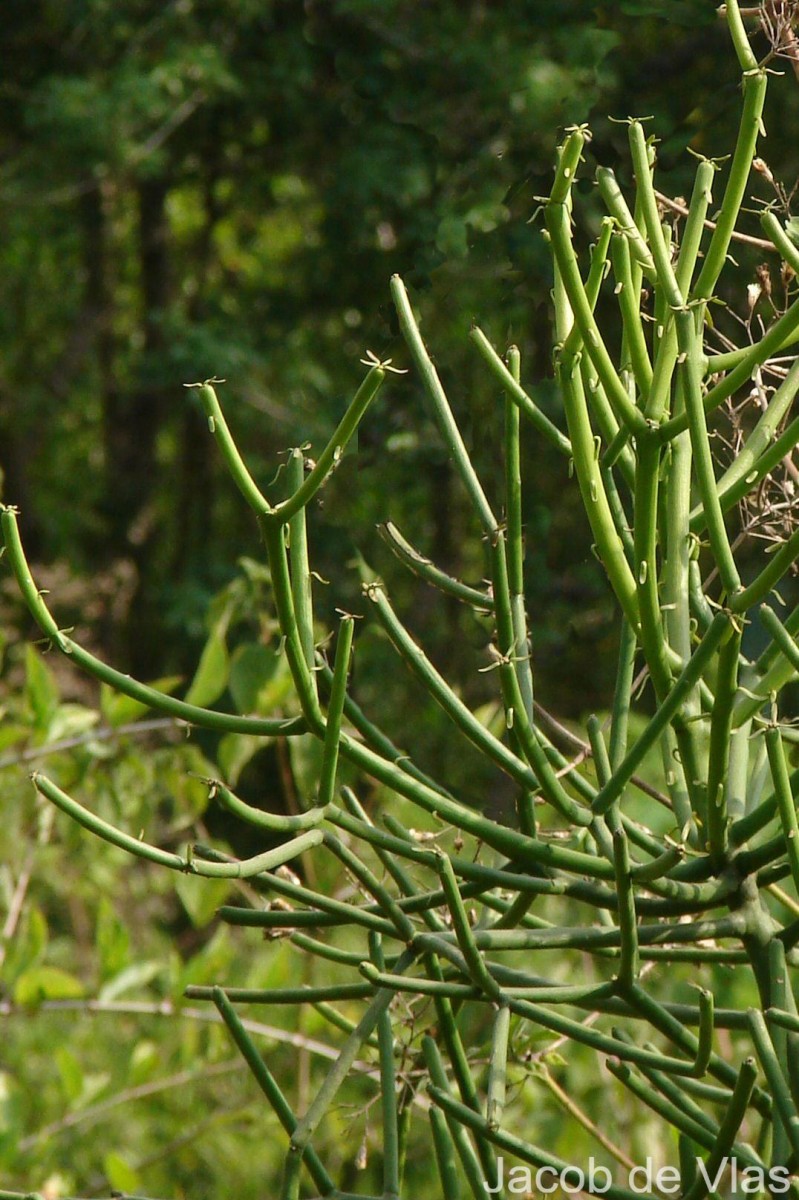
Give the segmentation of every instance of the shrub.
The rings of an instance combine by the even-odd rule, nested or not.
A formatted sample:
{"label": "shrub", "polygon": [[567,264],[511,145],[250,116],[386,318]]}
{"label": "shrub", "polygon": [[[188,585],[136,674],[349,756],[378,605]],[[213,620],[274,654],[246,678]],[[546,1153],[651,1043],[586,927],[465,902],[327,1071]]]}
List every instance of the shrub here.
{"label": "shrub", "polygon": [[[209,780],[212,795],[234,816],[278,840],[272,848],[242,859],[202,843],[181,854],[109,822],[38,772],[36,790],[92,833],[137,856],[184,875],[248,881],[248,904],[222,906],[221,921],[289,937],[321,970],[309,985],[248,988],[229,980],[186,988],[188,999],[214,1004],[286,1134],[280,1198],[354,1196],[351,1172],[332,1175],[346,1129],[334,1121],[341,1090],[358,1069],[378,1080],[381,1148],[367,1175],[373,1196],[511,1194],[560,1182],[623,1199],[660,1187],[699,1200],[731,1173],[731,1189],[786,1191],[799,1164],[799,1021],[790,975],[799,936],[799,841],[790,750],[797,737],[782,695],[799,668],[799,605],[777,615],[799,548],[791,501],[799,419],[787,419],[799,384],[799,366],[785,351],[799,339],[798,250],[778,208],[762,212],[763,248],[779,256],[783,297],[765,268],[738,323],[719,299],[760,133],[767,72],[755,59],[735,0],[725,14],[744,80],[740,131],[717,213],[708,221],[718,166],[701,159],[689,205],[662,204],[653,182],[654,148],[639,120],[628,121],[635,191],[629,200],[608,168],[595,175],[607,213],[587,265],[573,240],[570,205],[590,133],[572,128],[560,147],[554,185],[543,206],[554,263],[555,371],[567,424],[559,429],[524,386],[515,348],[503,360],[478,328],[471,337],[504,394],[503,454],[504,495],[490,498],[480,482],[400,279],[390,286],[407,351],[474,512],[489,582],[467,585],[435,566],[389,525],[385,531],[399,558],[427,583],[473,609],[480,630],[491,629],[488,659],[501,704],[474,712],[440,673],[392,606],[385,585],[361,562],[365,605],[425,694],[516,791],[512,821],[469,806],[356,702],[349,677],[357,619],[342,612],[331,665],[318,644],[307,526],[314,501],[394,366],[370,356],[366,378],[315,464],[291,452],[284,499],[269,500],[247,470],[221,410],[213,380],[197,385],[210,431],[263,536],[285,660],[299,708],[296,714],[236,715],[205,706],[225,657],[224,637],[209,641],[191,694],[181,701],[112,670],[62,631],[30,575],[12,507],[2,513],[7,558],[34,617],[50,643],[106,685],[187,725],[255,739],[310,738],[318,747],[316,772],[300,812],[286,815],[244,802],[223,780]],[[619,614],[618,669],[610,712],[588,718],[584,736],[565,729],[534,699],[533,629],[525,610],[520,426],[524,417],[545,452],[568,462]],[[341,1032],[334,1061],[299,1114],[242,1023],[242,1005],[316,1005]],[[530,1088],[569,1116],[567,1127],[530,1103]],[[418,1151],[434,1148],[436,1184]]]}

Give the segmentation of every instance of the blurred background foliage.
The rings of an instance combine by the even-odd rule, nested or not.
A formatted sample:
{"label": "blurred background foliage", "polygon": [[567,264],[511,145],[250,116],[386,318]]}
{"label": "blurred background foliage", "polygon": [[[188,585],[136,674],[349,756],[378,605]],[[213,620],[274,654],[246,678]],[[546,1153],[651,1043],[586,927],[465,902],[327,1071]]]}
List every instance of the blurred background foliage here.
{"label": "blurred background foliage", "polygon": [[[367,350],[407,365],[388,298],[388,277],[398,271],[413,290],[427,338],[489,494],[499,496],[499,447],[491,434],[499,398],[466,335],[476,320],[499,348],[519,344],[525,385],[557,420],[560,406],[550,376],[549,256],[534,216],[563,126],[589,121],[595,156],[626,178],[626,130],[612,119],[651,114],[660,142],[661,188],[685,195],[694,165],[686,150],[713,157],[731,149],[739,106],[736,68],[712,0],[589,3],[584,0],[438,0],[5,0],[0,31],[0,499],[20,506],[23,535],[60,620],[122,669],[184,687],[206,645],[204,688],[240,712],[287,703],[254,526],[223,472],[188,383],[214,374],[228,380],[221,399],[257,479],[280,490],[287,447],[321,447],[361,376]],[[302,980],[304,963],[284,945],[265,956],[212,920],[220,889],[156,875],[33,808],[25,771],[45,753],[49,772],[130,829],[147,822],[149,839],[180,845],[206,821],[204,775],[223,772],[250,800],[290,808],[314,766],[304,745],[266,747],[181,735],[87,685],[46,655],[20,646],[30,627],[6,579],[0,592],[2,829],[3,999],[27,1014],[8,1017],[0,1095],[0,1182],[9,1186],[136,1189],[167,1195],[262,1197],[270,1156],[253,1090],[219,1029],[192,1016],[167,1021],[156,1006],[180,1006],[183,985],[222,978],[263,987],[271,974]],[[412,375],[393,377],[312,515],[312,564],[331,586],[316,589],[321,640],[336,604],[359,610],[355,547],[389,580],[395,601],[434,659],[476,703],[493,700],[495,679],[474,669],[485,658],[486,631],[404,575],[374,531],[388,517],[439,566],[475,581],[484,570],[479,544],[419,389]],[[526,592],[534,631],[538,696],[564,719],[606,706],[615,636],[612,608],[562,462],[525,439]],[[393,665],[380,635],[359,628],[355,692],[364,707],[477,804],[502,801],[500,780],[483,777]],[[294,1076],[300,1109],[329,1027],[318,1013],[302,1011],[269,1044],[274,1074]],[[767,162],[790,191],[799,173],[799,88],[791,78],[772,90]],[[152,1005],[117,1017],[52,1011],[57,1001],[85,1008],[88,997]],[[356,1162],[359,1137],[368,1140],[368,1080],[340,1154]],[[742,257],[739,309],[758,260]],[[236,838],[209,810],[210,833]],[[586,187],[585,240],[596,221]],[[557,1107],[547,1143],[558,1152]],[[569,1157],[580,1159],[571,1126]]]}

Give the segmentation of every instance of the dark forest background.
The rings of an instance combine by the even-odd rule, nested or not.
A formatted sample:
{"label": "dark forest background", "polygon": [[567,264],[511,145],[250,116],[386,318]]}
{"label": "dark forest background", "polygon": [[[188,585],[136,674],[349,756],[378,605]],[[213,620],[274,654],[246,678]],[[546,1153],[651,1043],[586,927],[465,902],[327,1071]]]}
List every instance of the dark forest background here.
{"label": "dark forest background", "polygon": [[[234,574],[241,554],[258,555],[254,526],[217,459],[189,383],[213,375],[227,379],[221,395],[235,433],[262,485],[275,476],[287,446],[320,447],[360,379],[367,350],[407,365],[388,297],[388,277],[398,271],[411,288],[430,344],[487,487],[497,490],[500,450],[485,432],[500,397],[466,337],[476,319],[498,347],[519,343],[525,384],[558,420],[559,403],[551,382],[548,254],[536,216],[537,197],[548,189],[557,138],[567,124],[590,122],[593,154],[627,178],[625,116],[650,114],[660,141],[660,184],[674,196],[687,193],[695,154],[721,155],[731,148],[739,105],[735,62],[711,0],[591,3],[580,0],[505,0],[501,3],[410,0],[9,0],[3,7],[0,94],[0,496],[18,507],[29,554],[69,583],[93,638],[118,664],[144,677],[189,672],[204,637],[208,601]],[[326,594],[358,604],[350,562],[356,542],[376,569],[402,578],[373,528],[388,517],[445,569],[478,576],[468,516],[415,379],[398,375],[387,388],[313,516],[316,569],[338,584],[317,597],[324,625]],[[565,466],[529,435],[525,441],[527,578],[540,692],[565,717],[604,702],[615,629],[586,529],[564,490]],[[449,608],[407,582],[396,582],[434,654],[455,660],[481,637]],[[791,189],[798,173],[799,86],[775,87],[766,150],[774,174]],[[591,188],[586,183],[585,239],[592,234]],[[370,687],[369,651],[361,654],[362,687]]]}

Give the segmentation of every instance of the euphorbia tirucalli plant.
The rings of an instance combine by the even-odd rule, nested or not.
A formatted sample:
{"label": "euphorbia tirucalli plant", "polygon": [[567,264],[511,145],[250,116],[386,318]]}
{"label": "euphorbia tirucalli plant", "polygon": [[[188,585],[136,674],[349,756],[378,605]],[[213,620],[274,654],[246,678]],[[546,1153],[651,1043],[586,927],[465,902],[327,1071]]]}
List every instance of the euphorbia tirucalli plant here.
{"label": "euphorbia tirucalli plant", "polygon": [[[101,663],[63,632],[30,573],[12,507],[1,513],[7,560],[36,620],[51,644],[101,681],[193,727],[273,738],[312,734],[322,747],[319,777],[301,812],[287,816],[252,807],[218,779],[212,793],[236,818],[282,838],[278,848],[242,861],[205,845],[178,854],[105,822],[41,773],[33,776],[37,791],[95,835],[176,872],[250,880],[254,902],[220,909],[222,921],[291,937],[332,979],[301,988],[191,987],[188,996],[214,1004],[286,1133],[280,1200],[312,1195],[347,1200],[324,1158],[325,1128],[346,1078],[368,1058],[379,1081],[381,1133],[371,1200],[414,1196],[408,1146],[426,1137],[435,1151],[436,1195],[448,1200],[549,1189],[552,1181],[624,1200],[657,1189],[696,1200],[725,1185],[750,1193],[794,1191],[799,1161],[799,1019],[792,981],[799,937],[799,839],[790,748],[798,737],[780,698],[799,670],[799,607],[784,607],[799,541],[785,504],[799,418],[789,419],[799,376],[790,348],[799,341],[798,251],[778,209],[763,211],[761,245],[781,262],[786,304],[765,326],[743,320],[743,345],[723,340],[708,312],[718,296],[756,157],[767,81],[734,0],[723,11],[743,78],[740,131],[719,201],[717,165],[700,160],[690,201],[668,225],[654,182],[654,148],[640,120],[628,121],[635,190],[626,196],[610,169],[594,173],[607,212],[590,255],[573,240],[572,194],[591,136],[582,126],[566,133],[544,214],[554,264],[555,370],[566,419],[561,429],[538,407],[513,346],[503,360],[479,328],[472,340],[503,393],[504,494],[489,497],[477,473],[399,277],[390,286],[410,360],[472,508],[488,582],[475,587],[447,575],[388,525],[385,534],[401,560],[433,587],[471,607],[492,628],[492,664],[504,721],[499,731],[471,710],[408,631],[381,581],[364,569],[365,605],[426,693],[448,716],[453,739],[465,738],[514,784],[516,818],[508,825],[467,805],[447,781],[421,770],[400,736],[358,705],[349,675],[356,621],[342,614],[331,665],[317,646],[308,526],[313,502],[393,367],[370,357],[366,376],[328,444],[308,472],[300,450],[291,454],[284,499],[270,499],[251,476],[226,422],[213,380],[197,385],[211,435],[260,528],[298,710],[266,717],[220,712],[162,694]],[[567,732],[534,700],[533,629],[524,608],[521,428],[569,465],[619,614],[618,668],[609,717],[588,719],[584,739]],[[296,1112],[241,1022],[243,1005],[360,1004],[357,1020],[335,1019],[337,1056],[304,1111]],[[561,1158],[538,1132],[518,1083],[532,1071],[597,1148],[590,1165]],[[666,1132],[672,1163],[635,1163],[611,1113],[624,1098]],[[356,885],[343,899],[277,868],[306,855],[332,857]],[[587,1061],[603,1098],[597,1111],[554,1079],[545,1055],[555,1044],[564,1062]],[[726,408],[733,418],[735,456],[725,465],[714,452],[713,429]],[[395,814],[419,809],[436,838],[414,835]],[[699,990],[691,1002],[673,998],[686,969]],[[662,789],[645,776],[654,751],[663,761]],[[752,553],[752,531],[770,533],[769,554]],[[754,385],[760,403],[750,420],[739,407]],[[364,788],[379,784],[381,807],[367,812]],[[757,656],[749,650],[752,625],[767,639]],[[339,763],[355,768],[355,786],[341,786]],[[613,299],[621,336],[605,326]],[[734,991],[722,970],[739,964]]]}

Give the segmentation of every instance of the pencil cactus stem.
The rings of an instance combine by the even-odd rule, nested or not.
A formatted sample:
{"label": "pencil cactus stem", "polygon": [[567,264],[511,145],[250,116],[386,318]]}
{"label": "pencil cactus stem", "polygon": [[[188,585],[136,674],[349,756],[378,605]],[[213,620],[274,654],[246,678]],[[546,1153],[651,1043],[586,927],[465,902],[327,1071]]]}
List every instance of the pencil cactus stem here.
{"label": "pencil cactus stem", "polygon": [[618,984],[622,992],[630,987],[637,978],[639,967],[637,920],[631,874],[628,842],[623,830],[619,827],[613,832],[613,849],[618,901],[618,910],[621,950],[617,978]]}
{"label": "pencil cactus stem", "polygon": [[207,418],[209,430],[216,441],[233,480],[246,501],[256,514],[260,515],[271,512],[272,507],[260,490],[248,470],[232,436],[222,410],[212,381],[207,381],[201,384],[191,386],[198,388],[200,400]]}
{"label": "pencil cactus stem", "polygon": [[653,372],[643,328],[640,306],[641,302],[640,289],[634,281],[628,240],[620,233],[613,238],[612,255],[614,274],[617,281],[617,295],[624,329],[625,341],[636,383],[646,405],[652,384]]}
{"label": "pencil cactus stem", "polygon": [[[600,332],[586,293],[571,240],[568,214],[563,204],[549,203],[546,209],[546,216],[559,276],[583,344],[583,352],[590,357],[609,400],[618,417],[632,433],[639,434],[646,431],[647,424],[641,411],[632,403],[625,387],[617,372]],[[570,430],[571,441],[574,447],[574,437]]]}
{"label": "pencil cactus stem", "polygon": [[728,616],[723,613],[718,613],[693,655],[650,720],[646,728],[631,748],[607,785],[598,794],[592,806],[594,812],[599,815],[604,814],[621,794],[626,784],[635,772],[646,753],[673,718],[677,715],[690,692],[698,682],[714,655],[728,627]]}
{"label": "pencil cactus stem", "polygon": [[301,631],[298,625],[292,584],[285,541],[285,528],[280,522],[262,521],[261,526],[268,555],[276,609],[284,639],[286,656],[303,713],[311,730],[319,736],[324,733],[324,721],[319,710],[318,699],[310,668],[306,660]]}
{"label": "pencil cactus stem", "polygon": [[493,610],[493,598],[488,590],[482,591],[476,587],[472,587],[449,575],[438,567],[410,544],[393,522],[387,521],[378,526],[378,531],[397,558],[401,561],[415,574],[443,592],[465,603],[478,610],[489,612]]}
{"label": "pencil cactus stem", "polygon": [[264,736],[292,735],[306,732],[307,726],[303,719],[242,717],[212,710],[177,699],[153,687],[146,685],[111,667],[84,649],[60,630],[35,584],[21,543],[15,509],[4,507],[0,512],[7,558],[31,614],[47,638],[76,665],[101,682],[149,707],[188,724],[221,732],[236,732]]}
{"label": "pencil cactus stem", "polygon": [[657,564],[658,516],[658,503],[660,468],[660,450],[656,441],[650,436],[639,443],[635,488],[634,551],[638,609],[640,617],[640,640],[658,698],[662,699],[668,691],[671,680],[671,670],[668,662],[662,616]]}
{"label": "pencil cactus stem", "polygon": [[638,265],[651,280],[656,280],[657,274],[652,252],[632,215],[613,171],[606,167],[599,167],[595,173],[600,193],[609,212],[616,220],[623,243],[633,255]]}
{"label": "pencil cactus stem", "polygon": [[312,469],[291,495],[275,507],[268,517],[280,523],[286,523],[302,509],[306,507],[324,484],[340,460],[367,410],[379,391],[385,379],[386,372],[383,366],[379,364],[371,367],[329,441],[321,453]]}
{"label": "pencil cactus stem", "polygon": [[[720,210],[702,268],[693,289],[694,298],[710,300],[724,265],[747,186],[762,125],[762,117],[767,85],[767,73],[758,66],[749,48],[750,65],[746,67],[743,79],[744,102],[737,141]],[[738,50],[732,5],[728,5],[733,39]]]}
{"label": "pencil cactus stem", "polygon": [[665,241],[652,181],[648,148],[641,122],[633,120],[629,126],[629,141],[637,191],[637,196],[643,216],[649,244],[657,275],[659,292],[672,309],[682,308],[684,301],[672,264],[670,252]]}
{"label": "pencil cactus stem", "polygon": [[757,60],[752,50],[743,21],[738,0],[733,0],[725,5],[725,13],[733,46],[741,68],[743,72],[755,71],[758,66]]}
{"label": "pencil cactus stem", "polygon": [[90,832],[135,856],[182,873],[215,878],[250,878],[275,869],[322,842],[324,834],[318,829],[307,830],[275,849],[245,860],[222,863],[205,860],[190,853],[184,856],[164,851],[116,828],[77,802],[45,776],[35,772],[31,779],[38,792]]}
{"label": "pencil cactus stem", "polygon": [[[309,674],[310,685],[317,699],[318,695],[314,670],[315,654],[312,576],[310,571],[306,519],[306,510],[302,508],[288,521],[288,544],[292,593],[300,642]],[[295,492],[302,484],[304,476],[304,455],[301,449],[293,449],[289,456],[286,476],[290,491]]]}
{"label": "pencil cactus stem", "polygon": [[405,286],[398,275],[391,278],[391,290],[402,333],[432,404],[435,418],[462,482],[484,530],[489,536],[497,529],[498,524],[470,459],[437,372],[423,341]]}
{"label": "pencil cactus stem", "polygon": [[[237,1047],[248,1065],[256,1081],[269,1102],[285,1131],[291,1136],[296,1128],[297,1119],[273,1076],[222,988],[215,986],[212,990],[212,998]],[[323,1196],[332,1196],[335,1191],[335,1186],[315,1151],[310,1147],[305,1157],[310,1174]]]}
{"label": "pencil cactus stem", "polygon": [[712,196],[712,186],[717,168],[713,162],[703,160],[698,164],[691,198],[675,270],[676,283],[684,297],[689,298],[692,291],[692,282],[704,232],[706,215]]}
{"label": "pencil cactus stem", "polygon": [[[723,512],[727,511],[747,495],[754,493],[759,485],[792,450],[799,441],[799,418],[791,421],[777,437],[777,433],[793,403],[799,390],[799,359],[791,365],[784,379],[771,398],[766,409],[747,438],[734,460],[718,480],[719,499]],[[700,504],[691,514],[691,530],[698,534],[704,527],[704,511]]]}
{"label": "pencil cactus stem", "polygon": [[727,638],[721,645],[719,654],[714,707],[711,719],[707,776],[707,803],[706,823],[708,846],[711,859],[718,871],[722,868],[727,853],[729,818],[726,808],[726,787],[730,758],[733,711],[738,689],[738,674],[742,635],[742,628],[731,625]]}
{"label": "pencil cactus stem", "polygon": [[323,807],[332,802],[334,797],[342,720],[347,687],[347,680],[354,633],[354,618],[346,615],[340,623],[336,650],[335,663],[326,723],[323,747],[323,756],[318,795],[318,804]]}
{"label": "pencil cactus stem", "polygon": [[799,822],[797,818],[795,803],[790,783],[785,755],[779,728],[773,727],[766,731],[765,737],[777,805],[784,836],[791,873],[795,886],[799,885]]}
{"label": "pencil cactus stem", "polygon": [[[524,590],[524,536],[522,520],[522,479],[521,475],[519,413],[512,402],[506,399],[505,410],[505,507],[507,527],[507,572],[513,631],[513,642],[517,672],[529,722],[533,722],[533,707],[534,693],[531,657],[532,649],[527,624]],[[511,347],[508,352],[509,369],[517,382],[520,375],[520,356],[517,347]]]}
{"label": "pencil cactus stem", "polygon": [[703,1172],[697,1172],[695,1180],[684,1194],[685,1200],[703,1200],[710,1190],[706,1181],[715,1179],[718,1171],[732,1152],[736,1138],[747,1112],[757,1076],[757,1068],[754,1058],[749,1057],[741,1065],[736,1084],[718,1131],[716,1141],[705,1162]]}
{"label": "pencil cactus stem", "polygon": [[601,476],[600,466],[596,459],[594,437],[589,418],[579,368],[573,363],[560,362],[556,367],[565,405],[574,459],[575,469],[583,498],[584,505],[600,558],[627,619],[634,628],[638,629],[640,622],[635,582],[624,552],[623,544],[616,530]]}
{"label": "pencil cactus stem", "polygon": [[726,531],[716,483],[701,392],[701,367],[698,336],[693,311],[683,308],[676,314],[677,334],[681,353],[684,357],[683,368],[685,409],[688,422],[699,490],[707,522],[709,539],[724,590],[734,611],[743,611],[734,607],[740,600],[741,583]]}
{"label": "pencil cactus stem", "polygon": [[571,452],[571,447],[568,439],[540,409],[522,386],[518,375],[505,363],[478,326],[473,326],[470,333],[471,338],[481,356],[502,386],[506,395],[520,413],[527,417],[533,426],[562,454],[569,456]]}
{"label": "pencil cactus stem", "polygon": [[501,1126],[506,1097],[508,1043],[509,1039],[511,1013],[507,1005],[501,1004],[497,1010],[493,1027],[486,1100],[486,1118],[491,1129]]}
{"label": "pencil cactus stem", "polygon": [[733,613],[743,613],[763,601],[792,567],[799,555],[799,530],[795,530],[770,557],[767,565],[753,581],[746,588],[742,588],[738,594],[731,598],[730,608]]}
{"label": "pencil cactus stem", "polygon": [[487,968],[484,958],[476,945],[459,887],[449,857],[442,853],[437,858],[439,875],[452,919],[453,928],[471,976],[480,991],[491,997],[498,997],[499,987]]}

